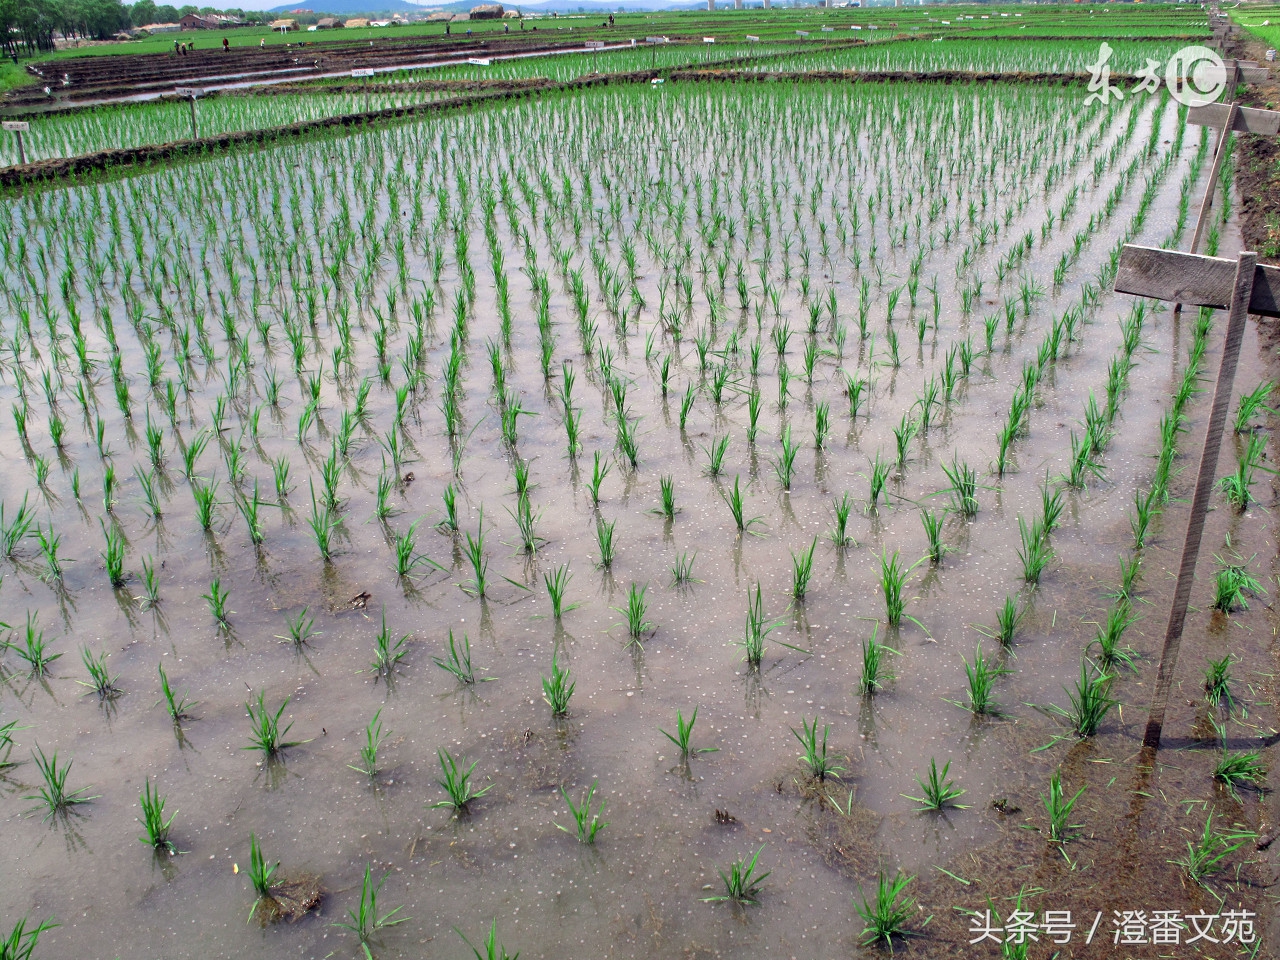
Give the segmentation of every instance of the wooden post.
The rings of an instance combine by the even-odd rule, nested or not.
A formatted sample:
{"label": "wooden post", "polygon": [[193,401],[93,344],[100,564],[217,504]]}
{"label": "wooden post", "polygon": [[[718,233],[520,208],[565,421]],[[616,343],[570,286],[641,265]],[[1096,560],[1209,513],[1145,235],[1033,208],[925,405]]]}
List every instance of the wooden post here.
{"label": "wooden post", "polygon": [[29,130],[29,122],[25,121],[3,121],[3,129],[15,134],[20,164],[25,166],[27,162],[24,147],[23,133]]}
{"label": "wooden post", "polygon": [[177,96],[189,98],[190,102],[192,137],[193,140],[198,139],[198,132],[196,106],[196,99],[202,95],[204,91],[200,88],[191,88],[181,87],[176,89]]}
{"label": "wooden post", "polygon": [[1115,281],[1116,292],[1219,308],[1229,308],[1228,325],[1210,414],[1199,463],[1190,516],[1186,530],[1173,601],[1170,612],[1143,743],[1151,751],[1158,751],[1168,700],[1172,685],[1209,503],[1228,412],[1237,363],[1248,313],[1280,317],[1280,268],[1258,265],[1255,252],[1240,253],[1236,261],[1131,245],[1124,246]]}

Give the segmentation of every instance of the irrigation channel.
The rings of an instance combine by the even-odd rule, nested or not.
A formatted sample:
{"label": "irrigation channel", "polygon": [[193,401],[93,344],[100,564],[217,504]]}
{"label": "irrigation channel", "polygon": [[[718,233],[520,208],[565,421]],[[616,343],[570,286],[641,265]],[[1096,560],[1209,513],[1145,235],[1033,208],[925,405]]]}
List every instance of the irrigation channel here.
{"label": "irrigation channel", "polygon": [[[883,878],[908,877],[898,950],[926,956],[997,955],[997,946],[970,946],[971,911],[1072,910],[1079,928],[1066,956],[1112,955],[1115,911],[1253,912],[1266,956],[1275,936],[1274,800],[1246,778],[1213,780],[1224,757],[1275,754],[1270,599],[1275,590],[1265,409],[1228,436],[1223,473],[1245,457],[1244,506],[1216,496],[1159,761],[1148,775],[1135,770],[1206,405],[1198,384],[1215,368],[1221,319],[1110,293],[1120,244],[1185,245],[1210,160],[1210,138],[1162,95],[1091,105],[1078,87],[964,84],[702,84],[598,88],[212,157],[162,170],[5,196],[3,320],[0,609],[11,630],[3,670],[0,884],[7,917],[60,922],[40,937],[39,956],[359,956],[357,937],[344,927],[370,865],[381,912],[404,906],[368,943],[376,957],[462,957],[489,932],[520,957],[873,956],[858,908]],[[251,892],[250,834],[289,886],[281,923]],[[140,792],[163,795],[174,855],[139,844]],[[1246,394],[1270,377],[1270,335],[1251,325],[1236,384]],[[704,902],[727,892],[719,874],[757,854],[758,904]],[[54,754],[76,801],[47,809],[37,760]],[[438,780],[453,760],[481,794],[455,815]],[[919,810],[932,759],[959,791],[938,812]],[[570,810],[591,786],[604,829],[581,843]],[[1209,233],[1212,249],[1231,256],[1239,242],[1229,216]],[[278,709],[280,751],[251,749],[251,718],[264,738]],[[1226,611],[1213,609],[1218,570],[1235,571]],[[690,755],[668,739],[697,710]],[[1210,660],[1227,672],[1210,703],[1204,681]]]}

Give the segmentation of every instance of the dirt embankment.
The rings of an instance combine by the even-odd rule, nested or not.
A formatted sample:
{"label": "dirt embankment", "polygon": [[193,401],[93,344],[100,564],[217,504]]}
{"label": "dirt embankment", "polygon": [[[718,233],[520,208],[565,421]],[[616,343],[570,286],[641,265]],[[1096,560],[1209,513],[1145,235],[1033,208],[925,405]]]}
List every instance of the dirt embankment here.
{"label": "dirt embankment", "polygon": [[[1240,134],[1236,146],[1235,176],[1241,205],[1240,216],[1243,242],[1246,249],[1254,250],[1267,262],[1280,263],[1280,138]],[[1280,82],[1276,74],[1277,63],[1268,63],[1265,59],[1266,44],[1247,33],[1241,35],[1228,52],[1242,59],[1252,59],[1270,70],[1271,76],[1267,82],[1250,85],[1240,101],[1243,105],[1269,109],[1280,109]]]}

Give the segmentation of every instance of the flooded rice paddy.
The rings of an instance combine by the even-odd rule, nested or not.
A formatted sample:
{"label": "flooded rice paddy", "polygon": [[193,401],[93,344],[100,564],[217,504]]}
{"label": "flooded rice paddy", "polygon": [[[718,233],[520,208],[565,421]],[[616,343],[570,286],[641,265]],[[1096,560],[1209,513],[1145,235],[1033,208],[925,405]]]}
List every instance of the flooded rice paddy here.
{"label": "flooded rice paddy", "polygon": [[[1099,942],[1070,955],[1111,952],[1111,910],[1248,908],[1272,937],[1274,863],[1248,843],[1201,886],[1174,863],[1206,820],[1273,832],[1275,800],[1213,783],[1215,716],[1236,748],[1274,741],[1272,625],[1267,596],[1227,615],[1210,610],[1213,556],[1238,557],[1274,589],[1270,475],[1260,475],[1244,513],[1215,496],[1161,755],[1154,773],[1135,769],[1208,401],[1191,398],[1161,508],[1137,552],[1131,518],[1157,467],[1161,421],[1182,378],[1199,319],[1108,292],[1118,243],[1186,243],[1210,157],[1200,133],[1159,97],[1087,106],[1084,92],[1007,86],[671,85],[545,98],[4,199],[3,359],[0,493],[9,525],[24,500],[35,521],[3,562],[0,607],[19,648],[32,627],[60,657],[39,677],[13,648],[1,658],[0,723],[17,722],[0,792],[5,837],[0,893],[8,917],[56,918],[40,956],[359,956],[356,938],[333,924],[358,904],[365,865],[389,874],[378,904],[407,918],[370,942],[376,957],[465,956],[496,918],[499,940],[524,957],[868,956],[855,903],[882,871],[912,874],[909,953],[973,956],[965,910],[1007,910],[1021,888],[1033,910],[1105,911]],[[1140,558],[1124,661],[1108,666],[1116,706],[1084,741],[1060,715],[1129,560]],[[324,891],[318,906],[293,923],[250,923],[249,834],[284,877]],[[1091,391],[1101,405],[1115,360],[1129,360],[1106,440],[1069,483]],[[1019,522],[1040,518],[1046,483],[1064,505],[1038,585],[1025,581]],[[96,797],[42,821],[35,747],[72,764],[67,786]],[[148,779],[168,801],[175,857],[139,844],[138,797]],[[440,749],[464,761],[485,793],[456,818],[439,803]],[[250,748],[247,708],[261,693],[298,743],[267,759]],[[724,890],[717,872],[762,848],[759,904],[702,903]],[[1050,843],[1042,797],[1055,770],[1078,801],[1070,843]],[[592,845],[577,843],[561,788],[577,801],[593,782],[608,824]],[[965,792],[948,812],[919,812],[913,800],[933,758]],[[840,778],[808,777],[795,731],[817,718]],[[978,650],[1000,669],[989,714],[971,713],[967,672]],[[1236,389],[1247,392],[1270,374],[1270,340],[1251,325]],[[1231,654],[1233,713],[1205,704],[1204,663]],[[909,568],[900,623],[888,623],[881,564],[895,554]],[[103,699],[83,686],[82,645],[101,655],[119,693]],[[386,730],[375,778],[353,770],[375,712]],[[555,663],[576,683],[565,717],[553,717],[543,691]],[[449,634],[469,640],[476,684],[445,672]],[[975,470],[977,512],[966,518],[943,468]],[[741,645],[757,585],[765,636],[758,666]],[[880,689],[863,696],[865,643],[888,644]],[[998,435],[1023,389],[1031,401],[999,468]],[[157,667],[192,704],[178,725],[166,714]],[[991,636],[1007,596],[1022,614],[1008,648]],[[689,758],[662,735],[698,708]],[[1221,323],[1206,323],[1202,376],[1216,371]],[[944,557],[932,564],[921,510],[940,518]],[[798,600],[792,571],[813,545],[812,575]],[[645,623],[633,639],[624,610],[639,595]],[[847,544],[828,537],[848,492]],[[1228,436],[1219,473],[1229,472],[1245,436]],[[557,618],[545,583],[570,576]],[[1210,240],[1231,256],[1237,242],[1229,221]],[[601,528],[612,524],[614,557],[602,565]],[[742,531],[729,504],[742,493]]]}

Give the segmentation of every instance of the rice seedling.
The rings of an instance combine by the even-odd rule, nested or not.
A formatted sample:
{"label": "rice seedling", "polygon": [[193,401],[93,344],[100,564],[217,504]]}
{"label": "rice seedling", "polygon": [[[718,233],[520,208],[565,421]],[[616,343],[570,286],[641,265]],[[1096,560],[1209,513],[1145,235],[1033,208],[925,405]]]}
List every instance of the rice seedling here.
{"label": "rice seedling", "polygon": [[45,571],[41,578],[49,582],[61,581],[63,572],[63,561],[58,555],[62,538],[60,534],[55,534],[51,523],[48,530],[38,526],[36,530],[36,536],[41,548],[42,555],[45,562]]}
{"label": "rice seedling", "polygon": [[193,480],[190,486],[195,503],[196,519],[201,529],[207,532],[211,530],[215,513],[216,501],[217,481],[207,484],[203,484]]}
{"label": "rice seedling", "polygon": [[4,939],[0,941],[0,959],[5,960],[32,960],[40,935],[60,925],[51,919],[44,921],[28,930],[26,917],[19,919]]}
{"label": "rice seedling", "polygon": [[267,759],[275,759],[285,749],[302,744],[307,741],[288,741],[284,739],[293,725],[291,721],[281,729],[280,721],[292,698],[286,696],[274,714],[265,704],[265,690],[260,690],[256,703],[248,701],[245,706],[250,723],[250,744],[242,749],[261,751]]}
{"label": "rice seedling", "polygon": [[871,898],[864,894],[860,885],[858,889],[859,903],[855,903],[855,908],[865,925],[861,935],[861,941],[865,946],[882,945],[892,949],[894,941],[909,936],[908,922],[913,914],[914,898],[904,895],[907,887],[914,880],[914,876],[904,875],[898,870],[891,880],[883,872],[878,875],[876,888]]}
{"label": "rice seedling", "polygon": [[949,549],[942,541],[942,529],[945,519],[945,511],[940,517],[932,510],[925,510],[921,509],[920,514],[923,527],[926,533],[928,544],[928,557],[932,564],[939,564]]}
{"label": "rice seedling", "polygon": [[970,711],[975,717],[996,716],[1001,712],[995,697],[995,683],[998,678],[1013,673],[1009,669],[1000,667],[984,657],[981,644],[979,643],[972,663],[963,658],[967,680],[967,702],[959,704]]}
{"label": "rice seedling", "polygon": [[[899,559],[899,552],[895,550],[891,558],[885,550],[879,557],[880,571],[880,586],[884,597],[887,623],[892,627],[900,627],[907,601],[904,591],[908,577],[915,567],[928,558],[923,557],[909,566],[903,566]],[[906,616],[921,627],[922,625],[914,617]]]}
{"label": "rice seedling", "polygon": [[1208,659],[1205,673],[1204,688],[1208,702],[1216,708],[1225,702],[1229,714],[1234,708],[1234,700],[1230,689],[1231,677],[1230,668],[1234,661],[1231,654],[1227,654],[1218,660]]}
{"label": "rice seedling", "polygon": [[823,450],[826,446],[831,427],[829,403],[821,402],[816,405],[815,410],[814,445],[816,450]]}
{"label": "rice seedling", "polygon": [[780,439],[782,447],[779,457],[772,462],[781,487],[785,490],[790,490],[794,471],[795,461],[799,451],[799,445],[792,442],[792,432],[789,424],[784,429]]}
{"label": "rice seedling", "polygon": [[78,680],[76,682],[91,689],[102,701],[119,696],[122,692],[116,684],[120,676],[111,676],[105,665],[105,661],[108,655],[105,651],[95,657],[87,645],[83,645],[81,651],[81,659],[90,678],[89,682]]}
{"label": "rice seedling", "polygon": [[659,728],[660,732],[672,742],[680,752],[682,759],[701,753],[718,752],[718,748],[712,747],[693,747],[691,743],[691,737],[699,708],[696,706],[687,722],[683,717],[682,711],[677,710],[677,731],[675,735]]}
{"label": "rice seedling", "polygon": [[949,807],[957,809],[967,809],[966,805],[957,804],[953,802],[966,792],[955,786],[953,781],[948,780],[950,761],[939,771],[936,765],[936,759],[931,759],[929,772],[926,779],[916,778],[917,783],[923,795],[916,797],[903,794],[905,798],[920,804],[920,810],[925,811],[940,812]]}
{"label": "rice seedling", "polygon": [[1246,844],[1256,839],[1257,834],[1247,829],[1234,828],[1224,831],[1216,829],[1213,824],[1215,814],[1211,810],[1207,815],[1203,830],[1195,840],[1188,840],[1186,856],[1166,861],[1184,869],[1189,879],[1202,886],[1207,879],[1225,868],[1227,858]]}
{"label": "rice seedling", "polygon": [[276,635],[276,639],[293,643],[295,647],[300,648],[308,644],[311,638],[320,635],[315,629],[315,622],[313,617],[309,616],[309,606],[304,606],[293,618],[286,618],[287,635]]}
{"label": "rice seedling", "polygon": [[696,551],[691,555],[687,552],[678,554],[671,569],[672,581],[675,586],[685,586],[691,583],[698,583],[703,582],[693,577],[692,573],[696,555]]}
{"label": "rice seedling", "polygon": [[637,421],[631,420],[625,417],[620,417],[617,424],[617,445],[633,471],[638,467],[638,439],[635,431]]}
{"label": "rice seedling", "polygon": [[745,514],[744,496],[740,486],[740,476],[735,475],[734,485],[731,490],[721,493],[722,498],[730,508],[738,533],[751,532],[753,527],[758,524],[763,524],[763,518],[759,516],[748,518]]}
{"label": "rice seedling", "polygon": [[332,509],[327,503],[322,506],[317,503],[313,484],[311,490],[311,508],[308,520],[308,527],[321,559],[326,562],[332,560],[332,536],[337,523],[333,515]]}
{"label": "rice seedling", "polygon": [[171,721],[177,726],[184,720],[190,719],[189,710],[198,704],[194,701],[188,701],[185,696],[179,697],[175,695],[162,664],[159,664],[158,671],[161,683],[162,699],[156,703],[164,702]]}
{"label": "rice seedling", "polygon": [[993,631],[980,625],[977,629],[985,635],[998,640],[1002,646],[1007,648],[1011,646],[1016,634],[1017,630],[1026,614],[1026,608],[1020,608],[1013,596],[1006,596],[1004,603],[997,612],[997,628]]}
{"label": "rice seedling", "polygon": [[472,951],[476,960],[518,960],[519,956],[518,952],[514,955],[509,955],[506,950],[505,945],[499,945],[497,941],[496,924],[495,918],[486,940],[482,943],[483,950],[473,945],[460,930],[454,927],[454,931],[458,934]]}
{"label": "rice seedling", "polygon": [[813,573],[814,554],[816,549],[817,538],[814,537],[807,551],[802,551],[798,554],[792,551],[792,597],[797,602],[804,602]]}
{"label": "rice seedling", "polygon": [[1212,608],[1227,613],[1237,609],[1248,609],[1247,595],[1256,597],[1265,596],[1266,592],[1259,581],[1248,572],[1247,562],[1230,563],[1215,555],[1220,566],[1215,575]]}
{"label": "rice seedling", "polygon": [[471,654],[471,649],[468,636],[464,633],[463,643],[460,648],[456,643],[453,632],[450,628],[449,635],[449,641],[447,658],[433,657],[433,661],[440,668],[451,674],[460,682],[464,684],[470,684],[492,680],[492,677],[477,677],[472,665]]}
{"label": "rice seedling", "polygon": [[878,626],[877,622],[870,638],[862,642],[862,671],[859,683],[861,696],[868,697],[875,695],[890,681],[894,678],[887,668],[886,654],[897,654],[895,649],[877,640]]}
{"label": "rice seedling", "polygon": [[382,745],[391,732],[384,730],[380,718],[380,708],[365,727],[365,743],[359,749],[360,765],[348,765],[348,767],[370,778],[376,777],[379,770],[378,763],[378,753]]}
{"label": "rice seedling", "polygon": [[224,590],[221,586],[220,578],[216,577],[211,581],[208,593],[200,596],[207,602],[211,615],[220,628],[230,628],[229,617],[231,612],[228,608],[229,590]]}
{"label": "rice seedling", "polygon": [[544,699],[551,708],[553,717],[560,718],[567,716],[569,702],[576,687],[576,682],[570,679],[570,671],[561,667],[558,661],[558,651],[554,651],[553,657],[552,671],[550,677],[544,676],[542,680]]}
{"label": "rice seedling", "polygon": [[150,777],[145,777],[144,782],[144,789],[138,798],[142,814],[137,820],[144,826],[145,836],[139,837],[139,841],[158,852],[163,850],[172,856],[177,850],[170,838],[170,827],[178,811],[176,811],[166,820],[164,816],[166,802],[166,798],[159,795],[158,788],[153,786]]}
{"label": "rice seedling", "polygon": [[645,634],[649,633],[656,629],[655,625],[646,619],[647,605],[646,593],[648,585],[641,586],[633,582],[629,587],[626,606],[610,608],[624,616],[628,639],[628,643],[640,643]]}
{"label": "rice seedling", "polygon": [[487,574],[488,560],[484,553],[485,537],[483,523],[483,509],[481,507],[477,532],[474,536],[467,530],[464,534],[466,541],[462,552],[472,567],[472,576],[460,585],[464,592],[481,599],[485,599],[487,595]]}
{"label": "rice seedling", "polygon": [[1064,709],[1050,704],[1050,710],[1068,721],[1074,734],[1080,738],[1087,738],[1096,734],[1107,714],[1119,702],[1110,696],[1113,676],[1093,667],[1087,658],[1082,658],[1079,677],[1075,680],[1074,689],[1066,689],[1070,708]]}
{"label": "rice seedling", "polygon": [[607,826],[609,822],[600,820],[608,801],[601,800],[598,806],[593,810],[592,805],[598,782],[594,781],[585,792],[580,805],[575,803],[561,784],[560,790],[573,819],[575,827],[573,831],[557,823],[552,824],[565,833],[576,833],[579,842],[590,845],[595,843],[596,835]]}
{"label": "rice seedling", "polygon": [[967,463],[959,462],[954,457],[951,465],[943,464],[942,468],[950,485],[949,492],[953,507],[958,514],[967,519],[976,516],[979,506],[976,494],[977,487],[976,472]]}
{"label": "rice seedling", "polygon": [[848,523],[853,501],[846,490],[840,499],[833,500],[833,513],[835,520],[835,528],[828,532],[827,537],[839,551],[856,544],[854,538],[848,534]]}
{"label": "rice seedling", "polygon": [[107,544],[101,554],[110,584],[114,588],[118,588],[124,585],[126,579],[124,569],[125,544],[122,533],[114,524],[109,529],[100,519],[100,524]]}
{"label": "rice seedling", "polygon": [[600,501],[600,487],[610,471],[611,467],[608,461],[603,459],[599,451],[595,451],[593,465],[592,476],[589,482],[589,489],[593,506],[598,506]]}
{"label": "rice seedling", "polygon": [[599,568],[606,570],[611,569],[615,554],[614,532],[617,521],[606,521],[601,517],[596,517],[596,535],[599,554]]}
{"label": "rice seedling", "polygon": [[1048,835],[1051,842],[1067,843],[1082,825],[1070,823],[1073,808],[1086,788],[1082,786],[1072,797],[1067,798],[1061,782],[1060,771],[1055,770],[1050,781],[1048,793],[1040,796],[1049,821]]}
{"label": "rice seedling", "polygon": [[732,902],[745,905],[758,903],[761,884],[772,872],[757,873],[758,857],[764,848],[763,844],[750,858],[742,858],[731,863],[728,872],[720,870],[719,874],[725,887],[725,894],[718,896],[702,898],[700,902]]}
{"label": "rice seedling", "polygon": [[1105,622],[1098,626],[1097,635],[1086,648],[1086,653],[1096,645],[1098,652],[1097,661],[1103,668],[1119,664],[1135,670],[1137,654],[1132,648],[1121,646],[1123,636],[1128,627],[1139,619],[1133,614],[1131,604],[1126,600],[1119,600],[1108,612]]}
{"label": "rice seedling", "polygon": [[1019,514],[1019,530],[1022,544],[1018,551],[1018,557],[1022,565],[1023,578],[1027,583],[1038,584],[1045,568],[1052,558],[1053,552],[1041,519],[1037,519],[1029,526]]}
{"label": "rice seedling", "polygon": [[897,465],[900,472],[904,471],[909,455],[909,445],[919,431],[919,421],[904,414],[898,426],[893,428],[897,453]]}
{"label": "rice seedling", "polygon": [[345,929],[354,934],[367,960],[373,960],[373,953],[369,946],[370,940],[379,930],[399,924],[412,918],[395,916],[404,908],[399,906],[384,914],[379,912],[377,902],[378,895],[390,874],[390,870],[374,883],[371,866],[366,865],[362,881],[361,896],[358,906],[354,909],[347,909],[350,922],[336,921],[331,925]]}
{"label": "rice seedling", "polygon": [[1261,383],[1253,390],[1242,394],[1239,399],[1234,424],[1235,433],[1244,433],[1252,429],[1252,420],[1259,413],[1275,414],[1276,410],[1266,405],[1266,401],[1275,390],[1276,384],[1269,380]]}
{"label": "rice seedling", "polygon": [[673,520],[677,509],[675,505],[674,488],[674,481],[671,475],[660,476],[660,488],[661,506],[657,512],[663,516],[669,521]]}
{"label": "rice seedling", "polygon": [[1254,483],[1254,474],[1259,467],[1264,455],[1267,441],[1265,436],[1257,433],[1251,433],[1238,459],[1236,471],[1219,479],[1217,486],[1237,509],[1243,511],[1252,500],[1251,489]]}
{"label": "rice seedling", "polygon": [[567,563],[544,575],[544,581],[552,606],[553,616],[557,621],[561,619],[563,612],[573,609],[575,605],[565,608],[563,604],[565,592],[572,576],[569,570],[569,565]]}
{"label": "rice seedling", "polygon": [[811,777],[823,783],[827,778],[840,779],[839,774],[845,771],[844,767],[835,763],[835,758],[828,756],[827,740],[830,726],[824,725],[821,741],[817,739],[817,717],[811,723],[802,719],[802,731],[790,730],[801,744],[803,751],[799,759],[809,770]]}
{"label": "rice seedling", "polygon": [[248,872],[252,888],[257,898],[250,910],[248,921],[252,920],[259,906],[267,904],[274,900],[273,890],[281,884],[274,877],[280,865],[278,861],[272,865],[267,865],[255,833],[251,832],[250,845],[250,860]]}
{"label": "rice seedling", "polygon": [[25,493],[23,501],[16,514],[11,521],[5,522],[4,503],[0,501],[0,547],[5,557],[12,559],[16,554],[21,544],[30,534],[32,528],[35,524],[35,510],[28,508],[28,499]]}
{"label": "rice seedling", "polygon": [[66,813],[72,808],[100,798],[96,796],[86,796],[88,788],[69,790],[67,786],[67,779],[74,761],[69,761],[64,765],[59,766],[57,750],[50,757],[37,745],[31,756],[44,782],[36,787],[37,793],[24,796],[23,799],[37,801],[47,811],[43,822],[48,822],[52,818]]}
{"label": "rice seedling", "polygon": [[31,676],[42,678],[48,675],[50,665],[62,656],[62,653],[54,654],[48,653],[48,643],[44,636],[43,630],[37,628],[38,613],[28,612],[20,646],[16,641],[7,644],[19,657],[27,663]]}
{"label": "rice seedling", "polygon": [[686,430],[688,418],[694,404],[696,397],[694,385],[689,383],[682,397],[679,415],[679,425],[682,432]]}
{"label": "rice seedling", "polygon": [[459,816],[467,811],[471,802],[484,796],[494,787],[492,783],[478,789],[470,780],[479,761],[474,761],[464,770],[465,758],[460,762],[452,756],[448,750],[439,747],[438,754],[442,775],[437,782],[446,793],[447,798],[432,805],[432,809],[450,808]]}
{"label": "rice seedling", "polygon": [[702,447],[707,457],[706,474],[713,478],[719,477],[723,471],[724,460],[730,441],[730,436],[726,434],[725,436],[713,439],[710,447],[704,446]]}
{"label": "rice seedling", "polygon": [[375,636],[374,658],[370,666],[375,675],[387,679],[393,674],[396,668],[407,654],[408,634],[401,635],[397,638],[393,637],[387,626],[384,606],[382,613],[380,629]]}

